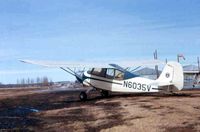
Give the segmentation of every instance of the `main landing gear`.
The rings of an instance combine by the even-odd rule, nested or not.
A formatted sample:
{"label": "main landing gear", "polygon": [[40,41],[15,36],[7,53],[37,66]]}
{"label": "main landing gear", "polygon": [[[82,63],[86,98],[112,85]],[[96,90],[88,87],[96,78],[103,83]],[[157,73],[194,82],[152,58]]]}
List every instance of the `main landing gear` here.
{"label": "main landing gear", "polygon": [[[90,88],[92,89],[88,89],[85,93],[85,91],[82,91],[79,96],[80,100],[82,101],[86,101],[87,99],[87,94],[91,91],[96,89],[94,88]],[[102,97],[108,97],[109,95],[109,91],[103,90],[100,91]]]}
{"label": "main landing gear", "polygon": [[81,92],[79,96],[80,100],[82,101],[86,101],[87,99],[87,94],[91,91],[95,89],[93,88],[89,88],[86,92],[84,91]]}
{"label": "main landing gear", "polygon": [[99,91],[101,92],[101,96],[104,97],[108,97],[109,95],[109,91],[103,90]]}
{"label": "main landing gear", "polygon": [[79,96],[80,100],[83,101],[87,100],[87,96],[86,92],[81,92]]}

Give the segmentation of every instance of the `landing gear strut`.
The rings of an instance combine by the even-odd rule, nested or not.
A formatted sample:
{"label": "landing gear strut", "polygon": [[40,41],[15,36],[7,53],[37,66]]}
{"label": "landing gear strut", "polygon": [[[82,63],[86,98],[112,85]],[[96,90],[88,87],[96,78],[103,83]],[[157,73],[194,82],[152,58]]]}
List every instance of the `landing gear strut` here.
{"label": "landing gear strut", "polygon": [[80,100],[83,101],[87,100],[87,96],[86,92],[81,92],[79,96]]}
{"label": "landing gear strut", "polygon": [[93,88],[90,88],[86,91],[82,91],[79,96],[80,100],[82,101],[86,101],[87,99],[87,94],[90,94],[88,93],[92,91],[96,89],[95,88],[91,87]]}
{"label": "landing gear strut", "polygon": [[[87,99],[87,94],[93,90],[97,90],[95,88],[91,88],[86,91],[82,91],[79,96],[80,100],[82,101],[86,101]],[[100,91],[102,97],[108,97],[109,95],[109,91],[103,90]]]}
{"label": "landing gear strut", "polygon": [[109,96],[109,92],[104,90],[101,91],[101,96],[104,97],[108,97]]}

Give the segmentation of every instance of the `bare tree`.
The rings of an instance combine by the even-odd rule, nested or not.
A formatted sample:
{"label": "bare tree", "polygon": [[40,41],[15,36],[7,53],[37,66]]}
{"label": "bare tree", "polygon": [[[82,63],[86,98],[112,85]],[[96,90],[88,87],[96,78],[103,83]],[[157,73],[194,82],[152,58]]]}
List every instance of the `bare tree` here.
{"label": "bare tree", "polygon": [[42,82],[43,86],[48,86],[49,84],[49,82],[48,77],[43,77]]}
{"label": "bare tree", "polygon": [[18,78],[17,80],[17,84],[20,84],[20,82]]}
{"label": "bare tree", "polygon": [[25,84],[25,79],[23,77],[21,80],[21,85],[24,86]]}
{"label": "bare tree", "polygon": [[49,85],[53,85],[53,83],[52,79],[50,79],[49,84]]}
{"label": "bare tree", "polygon": [[37,76],[36,82],[37,84],[41,83],[41,79],[38,77]]}
{"label": "bare tree", "polygon": [[30,84],[30,78],[27,78],[26,84]]}
{"label": "bare tree", "polygon": [[31,84],[34,84],[34,79],[32,77],[31,82]]}

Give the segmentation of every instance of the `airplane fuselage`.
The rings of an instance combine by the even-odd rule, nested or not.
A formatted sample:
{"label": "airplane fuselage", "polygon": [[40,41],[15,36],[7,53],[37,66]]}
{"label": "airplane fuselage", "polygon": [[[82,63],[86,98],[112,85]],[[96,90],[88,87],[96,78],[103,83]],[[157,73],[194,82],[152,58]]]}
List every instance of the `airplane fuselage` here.
{"label": "airplane fuselage", "polygon": [[159,92],[158,86],[154,84],[155,80],[151,80],[146,78],[138,77],[128,79],[120,80],[110,79],[93,75],[89,74],[86,72],[84,72],[84,79],[83,84],[89,86],[95,87],[95,88],[109,91],[116,92],[138,93],[145,92]]}

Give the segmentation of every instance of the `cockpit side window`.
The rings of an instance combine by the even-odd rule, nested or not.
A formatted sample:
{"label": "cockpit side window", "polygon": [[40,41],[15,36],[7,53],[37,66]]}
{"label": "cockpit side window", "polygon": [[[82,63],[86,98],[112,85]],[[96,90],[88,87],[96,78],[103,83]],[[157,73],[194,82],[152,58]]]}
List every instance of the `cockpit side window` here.
{"label": "cockpit side window", "polygon": [[105,77],[106,69],[104,68],[94,68],[91,72],[92,75],[100,76],[101,77]]}
{"label": "cockpit side window", "polygon": [[124,73],[118,70],[115,70],[115,79],[118,80],[123,80],[124,78]]}
{"label": "cockpit side window", "polygon": [[94,68],[90,68],[87,72],[88,74],[92,74],[90,73],[92,72]]}
{"label": "cockpit side window", "polygon": [[107,69],[106,74],[106,78],[110,79],[114,79],[114,72],[115,74],[114,69]]}
{"label": "cockpit side window", "polygon": [[99,76],[100,77],[104,77],[109,79],[122,80],[124,79],[124,73],[123,72],[116,69],[110,68],[94,68],[90,71],[92,72],[88,72],[92,75]]}

